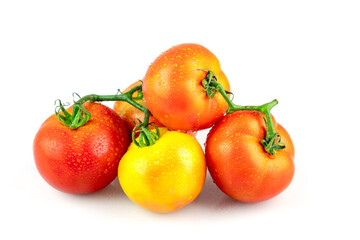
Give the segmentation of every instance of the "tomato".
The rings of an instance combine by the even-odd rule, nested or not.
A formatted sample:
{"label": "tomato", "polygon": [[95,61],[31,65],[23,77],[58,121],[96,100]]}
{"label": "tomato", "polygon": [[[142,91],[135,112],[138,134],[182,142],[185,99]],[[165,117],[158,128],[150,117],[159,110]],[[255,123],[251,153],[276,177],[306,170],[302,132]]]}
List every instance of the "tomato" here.
{"label": "tomato", "polygon": [[156,119],[168,128],[176,130],[198,130],[210,127],[224,115],[229,106],[220,94],[216,94],[214,98],[209,98],[205,92],[201,82],[207,77],[207,71],[202,70],[210,70],[215,73],[218,82],[223,86],[225,90],[230,91],[230,87],[227,78],[221,69],[219,62],[215,55],[203,46],[195,44],[182,44],[171,48],[163,53],[151,64],[146,73],[143,86],[144,98],[147,106]]}
{"label": "tomato", "polygon": [[192,202],[198,195],[203,187],[206,175],[206,166],[204,153],[201,147],[195,138],[187,134],[175,131],[167,131],[166,128],[160,128],[161,136],[154,145],[147,147],[139,148],[132,142],[127,152],[120,161],[118,172],[118,177],[122,188],[127,196],[134,202],[142,207],[151,211],[163,213],[174,211]]}
{"label": "tomato", "polygon": [[[33,145],[33,149],[36,166],[41,176],[52,186],[58,190],[63,192],[77,194],[89,193],[97,191],[107,186],[117,175],[118,164],[121,158],[128,148],[129,142],[129,137],[125,125],[119,116],[111,109],[103,105],[96,103],[84,103],[84,108],[91,113],[92,117],[85,125],[75,130],[63,125],[58,119],[56,115],[52,115],[42,124],[35,137]],[[72,113],[72,107],[67,110]]]}
{"label": "tomato", "polygon": [[[142,121],[144,120],[144,113],[130,104],[126,102],[122,101],[116,101],[113,107],[114,111],[122,118],[125,123],[128,131],[130,135],[131,135],[134,128],[139,123],[138,118]],[[158,120],[151,116],[150,117],[149,122],[153,123],[158,127],[163,127],[163,126]],[[134,87],[142,83],[138,81],[125,88],[124,93],[125,93]],[[146,106],[144,101],[142,100],[136,100],[136,102],[143,106]],[[135,97],[137,93],[134,93],[133,96]],[[149,129],[152,129],[151,125]]]}
{"label": "tomato", "polygon": [[225,116],[211,129],[207,137],[205,149],[208,169],[215,183],[224,193],[237,200],[244,202],[257,202],[269,199],[277,195],[285,189],[291,183],[294,173],[294,146],[290,137],[286,130],[273,119],[275,131],[279,133],[281,137],[281,141],[286,145],[286,149],[278,150],[274,156],[265,151],[260,141],[265,138],[266,129],[264,121],[260,114],[252,111],[239,111]]}
{"label": "tomato", "polygon": [[[139,118],[142,122],[144,118],[144,113],[130,104],[126,102],[122,101],[116,101],[113,107],[114,111],[118,113],[125,123],[129,133],[131,135],[133,130],[137,123],[138,125],[139,123]],[[154,124],[157,127],[164,127],[157,119],[152,116],[150,116],[149,122]],[[142,83],[140,82],[142,81],[137,81],[125,89],[124,94],[132,88]],[[194,131],[188,130],[190,131],[184,131],[184,132],[196,137],[197,131]],[[135,101],[142,105],[146,107],[145,101],[141,100],[137,100]],[[153,127],[149,125],[149,129],[153,129]],[[135,97],[137,93],[134,93],[133,97]],[[135,136],[139,136],[138,132]]]}

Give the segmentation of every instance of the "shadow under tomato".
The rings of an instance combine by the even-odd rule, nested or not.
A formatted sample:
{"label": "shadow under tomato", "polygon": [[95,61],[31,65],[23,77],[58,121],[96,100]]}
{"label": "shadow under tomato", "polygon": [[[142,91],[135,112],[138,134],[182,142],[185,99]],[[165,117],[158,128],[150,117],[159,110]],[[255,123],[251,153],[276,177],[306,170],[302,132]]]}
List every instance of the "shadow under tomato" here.
{"label": "shadow under tomato", "polygon": [[229,208],[231,208],[237,204],[239,203],[239,202],[231,198],[222,192],[213,181],[209,173],[207,173],[207,174],[204,186],[201,192],[196,200],[193,202],[200,207],[209,208],[215,210],[221,210]]}
{"label": "shadow under tomato", "polygon": [[214,211],[221,212],[226,212],[234,210],[249,210],[253,208],[257,209],[261,206],[267,205],[267,202],[253,203],[244,203],[233,199],[221,191],[213,181],[208,171],[207,174],[204,186],[201,192],[198,197],[193,203],[200,207],[210,209]]}
{"label": "shadow under tomato", "polygon": [[112,200],[118,201],[126,198],[126,196],[121,187],[118,178],[116,177],[109,185],[102,189],[96,192],[85,194],[81,194],[75,195],[69,194],[69,196],[83,200],[85,199],[88,201],[104,201],[102,200],[114,201]]}
{"label": "shadow under tomato", "polygon": [[101,190],[91,194],[89,194],[89,197],[91,197],[99,199],[117,199],[117,200],[121,199],[126,198],[126,196],[121,187],[119,181],[117,177],[116,177],[113,182],[111,182],[108,186]]}
{"label": "shadow under tomato", "polygon": [[118,178],[116,177],[108,186],[101,190],[92,194],[96,198],[115,199],[119,199],[126,198],[126,196],[120,185]]}

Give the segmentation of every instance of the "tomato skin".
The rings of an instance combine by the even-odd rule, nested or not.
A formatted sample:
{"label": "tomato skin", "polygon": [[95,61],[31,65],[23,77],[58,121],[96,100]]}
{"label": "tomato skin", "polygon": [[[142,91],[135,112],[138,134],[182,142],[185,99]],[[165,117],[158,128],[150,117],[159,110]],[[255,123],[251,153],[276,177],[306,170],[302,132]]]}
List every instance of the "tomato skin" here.
{"label": "tomato skin", "polygon": [[[113,109],[120,117],[125,123],[126,126],[130,137],[135,126],[139,123],[138,118],[142,121],[144,120],[144,113],[130,104],[126,102],[122,101],[116,101],[114,104]],[[152,116],[150,116],[149,121],[150,123],[154,123],[156,127],[163,127],[163,125],[156,119]],[[140,82],[142,81],[137,81],[132,84],[123,91],[125,93],[134,87],[142,83]],[[143,106],[147,107],[146,106],[145,102],[142,100],[136,100],[136,102]],[[133,96],[137,96],[135,92]],[[149,129],[152,129],[151,125]]]}
{"label": "tomato skin", "polygon": [[210,99],[203,90],[202,80],[206,78],[207,72],[199,69],[209,70],[213,71],[217,77],[218,82],[223,86],[225,90],[230,91],[230,87],[227,78],[221,69],[220,64],[216,56],[207,49],[201,45],[188,43],[175,46],[161,54],[151,65],[148,69],[144,78],[143,91],[146,104],[153,115],[157,119],[165,126],[170,129],[177,130],[198,130],[207,128],[211,126],[225,114],[228,106],[226,102],[220,94],[216,94],[214,98]]}
{"label": "tomato skin", "polygon": [[[52,115],[42,124],[35,137],[33,145],[33,151],[36,166],[40,174],[51,186],[60,191],[75,194],[82,194],[95,192],[105,187],[114,180],[117,174],[117,170],[118,164],[121,158],[126,151],[129,144],[129,137],[125,125],[118,115],[111,109],[101,104],[95,103],[86,103],[82,106],[91,113],[92,117],[85,125],[75,130],[73,130],[59,122],[56,116]],[[72,113],[72,106],[67,111]]]}
{"label": "tomato skin", "polygon": [[225,116],[211,129],[207,137],[205,149],[208,169],[216,185],[226,194],[239,201],[246,202],[259,202],[272,198],[285,190],[292,180],[295,171],[294,162],[294,146],[290,137],[286,130],[273,119],[275,131],[279,133],[282,141],[286,144],[286,149],[278,150],[274,156],[265,151],[260,141],[265,138],[266,130],[264,120],[258,113],[250,111],[239,111]]}
{"label": "tomato skin", "polygon": [[161,136],[159,140],[153,145],[149,147],[139,148],[132,142],[127,152],[120,161],[118,173],[119,182],[126,195],[134,202],[140,206],[148,210],[161,213],[167,213],[177,210],[193,201],[201,191],[206,177],[206,167],[205,156],[201,147],[195,138],[187,134],[175,131],[167,131],[166,128],[160,128]]}

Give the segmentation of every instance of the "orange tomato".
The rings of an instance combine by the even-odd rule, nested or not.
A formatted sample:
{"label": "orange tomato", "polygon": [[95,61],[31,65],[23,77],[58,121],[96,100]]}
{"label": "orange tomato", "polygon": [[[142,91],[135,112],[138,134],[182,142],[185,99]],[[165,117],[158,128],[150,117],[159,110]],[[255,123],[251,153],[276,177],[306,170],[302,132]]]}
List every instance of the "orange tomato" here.
{"label": "orange tomato", "polygon": [[228,105],[221,95],[217,94],[214,98],[209,98],[205,92],[201,82],[206,78],[207,72],[202,70],[210,70],[215,73],[218,82],[221,83],[225,90],[230,91],[230,87],[227,78],[221,69],[220,64],[216,56],[203,46],[189,43],[175,46],[161,54],[151,65],[148,69],[144,78],[143,90],[144,94],[144,99],[148,108],[156,119],[165,126],[170,129],[187,131],[204,129],[210,127],[224,115],[228,107]]}

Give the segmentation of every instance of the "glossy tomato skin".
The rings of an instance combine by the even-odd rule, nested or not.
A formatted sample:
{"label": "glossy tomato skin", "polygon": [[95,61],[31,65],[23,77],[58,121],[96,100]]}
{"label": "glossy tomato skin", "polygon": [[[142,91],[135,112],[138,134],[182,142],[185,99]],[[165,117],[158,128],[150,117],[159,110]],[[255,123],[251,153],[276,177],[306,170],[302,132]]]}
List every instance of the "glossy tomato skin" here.
{"label": "glossy tomato skin", "polygon": [[[82,194],[95,192],[105,187],[114,180],[117,174],[117,169],[119,161],[128,148],[129,142],[129,137],[125,125],[118,115],[111,109],[101,104],[95,103],[85,103],[84,106],[92,115],[91,119],[83,126],[75,130],[61,124],[55,115],[51,116],[42,124],[35,137],[33,145],[33,151],[36,166],[41,176],[52,186],[56,189],[63,192],[75,194]],[[71,108],[67,110],[71,113]]]}
{"label": "glossy tomato skin", "polygon": [[265,136],[266,131],[263,118],[258,113],[250,111],[240,111],[225,116],[211,129],[207,137],[205,149],[208,169],[216,185],[225,193],[236,200],[244,202],[260,202],[272,198],[285,190],[292,180],[294,173],[294,145],[289,135],[284,128],[273,119],[274,123],[275,131],[279,133],[282,141],[287,147],[282,150],[278,150],[274,156],[266,152],[260,142]]}
{"label": "glossy tomato skin", "polygon": [[177,130],[198,130],[207,128],[211,126],[225,114],[228,106],[226,102],[220,94],[216,94],[214,98],[210,99],[203,90],[202,80],[206,78],[207,72],[199,69],[214,71],[219,83],[221,83],[225,90],[231,91],[227,78],[221,69],[220,64],[216,56],[203,46],[189,43],[175,46],[161,54],[151,65],[148,69],[144,78],[143,92],[146,104],[153,115],[157,119],[165,126],[170,129]]}
{"label": "glossy tomato skin", "polygon": [[140,148],[132,142],[127,152],[120,161],[118,173],[120,184],[126,195],[134,202],[140,206],[148,210],[161,213],[165,213],[172,212],[181,208],[192,202],[198,195],[201,191],[206,177],[206,163],[204,154],[202,148],[195,138],[187,134],[175,131],[167,131],[166,128],[160,128],[161,136],[153,146]]}
{"label": "glossy tomato skin", "polygon": [[[139,123],[139,118],[142,122],[144,119],[144,113],[130,104],[126,102],[122,101],[116,101],[113,107],[114,111],[118,114],[125,123],[129,134],[131,136],[133,130],[137,123],[138,125]],[[159,127],[163,127],[163,125],[156,119],[152,116],[150,116],[149,121],[150,122],[155,124],[155,126]],[[138,85],[141,84],[141,81],[137,81],[132,84],[123,91],[125,93],[129,91],[129,90]],[[142,100],[136,100],[136,102],[143,106],[147,107],[146,106],[145,102]],[[138,93],[134,93],[134,98],[137,94]],[[149,128],[152,129],[152,127]]]}

